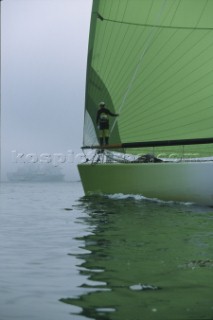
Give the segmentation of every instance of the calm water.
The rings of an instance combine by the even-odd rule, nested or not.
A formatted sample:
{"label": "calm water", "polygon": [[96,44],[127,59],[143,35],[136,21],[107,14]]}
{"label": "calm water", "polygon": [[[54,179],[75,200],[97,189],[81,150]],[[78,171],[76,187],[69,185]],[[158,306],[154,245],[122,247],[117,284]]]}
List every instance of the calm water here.
{"label": "calm water", "polygon": [[0,320],[79,320],[85,319],[122,320],[137,320],[213,319],[213,209],[184,204],[146,201],[141,197],[126,197],[119,195],[108,197],[84,197],[80,183],[40,184],[18,184],[3,183],[1,187],[0,204]]}

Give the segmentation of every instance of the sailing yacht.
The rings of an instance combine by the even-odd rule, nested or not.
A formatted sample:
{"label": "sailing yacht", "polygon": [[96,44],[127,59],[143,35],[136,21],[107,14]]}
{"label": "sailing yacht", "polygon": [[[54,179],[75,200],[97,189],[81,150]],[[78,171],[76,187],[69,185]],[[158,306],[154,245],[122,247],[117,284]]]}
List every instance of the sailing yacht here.
{"label": "sailing yacht", "polygon": [[[88,51],[83,143],[83,149],[85,153],[85,162],[78,165],[79,171],[85,194],[97,193],[110,194],[118,193],[131,194],[140,194],[145,197],[166,200],[192,202],[207,205],[213,205],[213,42],[213,1],[205,0],[123,0],[93,0]],[[110,136],[109,145],[99,146],[99,133],[96,123],[96,115],[100,101],[104,101],[107,107],[114,113],[118,113],[119,117],[110,119]]]}

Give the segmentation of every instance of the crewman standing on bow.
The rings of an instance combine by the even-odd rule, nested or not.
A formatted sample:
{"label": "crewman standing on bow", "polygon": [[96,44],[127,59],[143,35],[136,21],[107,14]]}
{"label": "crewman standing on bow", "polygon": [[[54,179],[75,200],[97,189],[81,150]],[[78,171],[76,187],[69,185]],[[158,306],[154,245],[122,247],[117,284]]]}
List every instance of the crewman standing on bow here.
{"label": "crewman standing on bow", "polygon": [[97,115],[96,122],[100,131],[100,138],[99,136],[101,146],[105,144],[106,145],[110,144],[109,143],[109,116],[113,116],[114,117],[118,116],[118,114],[115,114],[105,107],[105,103],[104,102],[100,102],[99,107],[100,107],[98,111],[97,110]]}

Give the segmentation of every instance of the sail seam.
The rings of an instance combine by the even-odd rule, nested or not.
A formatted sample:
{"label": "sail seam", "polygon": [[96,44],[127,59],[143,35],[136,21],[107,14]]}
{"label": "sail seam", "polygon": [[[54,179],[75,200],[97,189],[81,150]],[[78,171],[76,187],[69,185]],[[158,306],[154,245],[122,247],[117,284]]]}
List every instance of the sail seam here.
{"label": "sail seam", "polygon": [[[130,91],[138,73],[139,67],[140,69],[142,62],[143,64],[144,57],[146,54],[152,42],[155,35],[155,29],[151,29],[150,33],[149,33],[147,38],[144,44],[141,52],[139,58],[139,60],[134,71],[131,79],[129,83],[126,91],[122,100],[121,104],[119,108],[119,113],[120,113],[124,105],[128,95]],[[161,18],[163,9],[166,3],[166,1],[164,1],[158,16],[157,15],[157,20],[160,20]],[[116,123],[116,118],[111,129],[110,134],[112,133]]]}
{"label": "sail seam", "polygon": [[190,27],[174,26],[164,25],[166,26],[161,25],[149,24],[144,24],[129,22],[122,21],[116,20],[111,19],[103,18],[103,22],[104,21],[115,23],[130,25],[136,26],[156,28],[173,29],[193,30],[213,30],[213,27]]}
{"label": "sail seam", "polygon": [[[211,60],[213,58],[211,58],[201,65],[192,70],[188,75],[189,76],[194,72],[196,71]],[[212,44],[207,48],[206,48],[197,55],[195,55],[191,60],[190,63],[191,62],[196,59],[208,49]],[[182,71],[188,64],[190,62],[186,62],[186,63],[181,66],[181,68],[180,68],[176,71],[176,75]],[[165,72],[165,69],[164,72],[161,73],[158,78],[155,79],[155,81],[163,75],[166,71],[170,69],[172,65],[169,65]],[[183,58],[183,56],[187,53],[184,53],[184,55],[180,56],[180,58],[175,61],[175,64]],[[148,91],[149,92],[144,95],[144,98],[150,96],[150,92]],[[162,83],[159,83],[155,88],[155,90],[159,88],[160,87]],[[144,90],[144,91],[148,89],[149,89],[149,86],[147,84]],[[174,87],[179,80],[174,84],[169,87],[170,88]],[[173,77],[171,76],[166,79],[168,82],[168,80]],[[192,50],[195,45],[199,44],[198,43],[197,41],[194,46],[191,49]],[[167,58],[173,54],[171,52],[169,56],[167,56]],[[137,98],[136,96],[134,100],[138,99]],[[161,92],[160,94],[161,96],[163,92]],[[135,88],[135,92],[137,89],[138,88]],[[147,109],[142,111],[147,111]],[[174,63],[173,61],[173,65],[174,67]],[[152,71],[152,72],[153,73],[155,70]],[[165,90],[164,90],[165,92],[168,88]],[[202,36],[202,38],[201,41],[203,38]],[[183,80],[182,78],[181,80]],[[200,80],[199,78],[198,80]],[[165,62],[165,59],[164,60]],[[149,101],[150,103],[150,100]],[[131,102],[132,104],[132,101]]]}
{"label": "sail seam", "polygon": [[[135,44],[134,42],[134,47],[132,47],[132,49],[131,53],[127,56],[123,63],[122,67],[120,69],[123,73],[122,82],[121,80],[115,88],[114,82],[116,81],[114,80],[113,84],[112,81],[110,83],[111,87],[114,87],[114,90],[120,94],[117,95],[121,98],[117,99],[118,101],[122,98],[123,94],[122,95],[121,91],[129,76],[124,70],[124,69],[128,63],[128,62],[130,58],[130,54],[133,56],[133,53],[135,49],[135,45],[139,42],[142,36],[140,33],[140,36],[137,38]],[[154,41],[154,37],[152,42],[154,43],[156,39],[162,31],[162,29],[157,32],[155,32],[155,39]],[[152,5],[147,16],[146,20],[147,22],[152,8]],[[142,70],[144,70],[147,68],[147,64],[145,64]],[[171,11],[171,7],[170,7],[167,14],[168,16],[170,9]],[[127,46],[127,47],[131,45],[130,44],[128,41]],[[130,26],[127,25],[128,31],[130,27]],[[176,30],[172,33],[176,33],[178,31]],[[132,59],[133,61],[137,58],[136,57]],[[126,52],[125,48],[122,52]],[[137,75],[141,75],[141,71],[140,73]],[[144,34],[145,30],[145,28],[143,31]],[[163,18],[165,19],[167,16]],[[133,88],[132,93],[134,90]],[[136,28],[137,27],[133,28],[136,29]],[[129,38],[132,39],[132,38],[133,37]],[[120,72],[116,73],[119,74],[119,73]],[[173,22],[173,17],[172,20]],[[117,77],[118,79],[118,76]]]}

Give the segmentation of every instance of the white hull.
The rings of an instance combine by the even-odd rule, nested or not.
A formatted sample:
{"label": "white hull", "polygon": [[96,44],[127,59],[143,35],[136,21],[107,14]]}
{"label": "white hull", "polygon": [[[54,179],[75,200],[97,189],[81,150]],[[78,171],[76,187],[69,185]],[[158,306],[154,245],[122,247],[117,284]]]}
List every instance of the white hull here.
{"label": "white hull", "polygon": [[146,197],[170,201],[194,202],[199,204],[213,206],[213,162],[186,162],[174,163],[126,163],[128,164],[115,163],[80,164],[78,167],[85,193],[86,194],[96,193],[111,194],[119,193],[128,194],[140,194]]}

